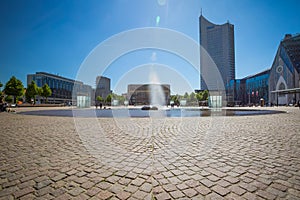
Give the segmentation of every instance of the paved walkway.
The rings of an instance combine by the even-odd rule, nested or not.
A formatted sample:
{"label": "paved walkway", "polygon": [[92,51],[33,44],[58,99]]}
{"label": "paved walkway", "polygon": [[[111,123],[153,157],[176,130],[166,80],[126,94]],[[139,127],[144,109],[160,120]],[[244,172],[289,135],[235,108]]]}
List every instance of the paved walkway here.
{"label": "paved walkway", "polygon": [[235,117],[168,118],[161,118],[157,115],[150,118],[128,118],[74,119],[70,117],[54,117],[21,115],[12,113],[0,113],[0,199],[153,199],[300,199],[300,110],[296,108],[280,108],[289,112],[285,114]]}

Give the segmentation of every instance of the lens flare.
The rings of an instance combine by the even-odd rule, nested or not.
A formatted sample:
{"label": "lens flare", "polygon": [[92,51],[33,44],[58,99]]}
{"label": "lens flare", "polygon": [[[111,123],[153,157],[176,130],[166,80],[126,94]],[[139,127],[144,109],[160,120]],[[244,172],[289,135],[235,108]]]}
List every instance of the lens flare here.
{"label": "lens flare", "polygon": [[160,16],[157,16],[156,19],[156,26],[158,26],[160,22]]}

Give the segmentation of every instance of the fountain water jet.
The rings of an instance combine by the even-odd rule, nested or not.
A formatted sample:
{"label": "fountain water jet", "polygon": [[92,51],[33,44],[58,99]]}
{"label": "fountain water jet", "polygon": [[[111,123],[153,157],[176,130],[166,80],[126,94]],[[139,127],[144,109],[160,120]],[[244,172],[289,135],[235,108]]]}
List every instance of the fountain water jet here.
{"label": "fountain water jet", "polygon": [[149,83],[150,97],[150,104],[154,106],[161,107],[162,107],[166,104],[166,100],[164,92],[162,87],[160,84],[157,74],[151,69],[149,76],[150,84]]}

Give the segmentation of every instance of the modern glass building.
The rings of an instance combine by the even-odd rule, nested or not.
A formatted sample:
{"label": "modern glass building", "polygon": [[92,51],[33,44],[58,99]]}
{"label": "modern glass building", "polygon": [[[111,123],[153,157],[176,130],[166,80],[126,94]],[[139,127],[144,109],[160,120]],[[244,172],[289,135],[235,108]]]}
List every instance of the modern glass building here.
{"label": "modern glass building", "polygon": [[52,91],[52,95],[48,98],[48,102],[51,103],[67,103],[71,102],[76,103],[77,96],[86,96],[91,97],[92,90],[91,86],[87,85],[82,82],[71,79],[56,75],[44,72],[37,72],[34,74],[28,74],[27,77],[27,85],[31,84],[32,80],[33,82],[34,80],[38,87],[42,87],[44,84],[48,84]]}
{"label": "modern glass building", "polygon": [[228,104],[233,106],[234,105],[239,105],[243,106],[248,105],[254,105],[259,104],[261,99],[264,99],[264,102],[268,102],[269,98],[269,75],[270,69],[264,71],[241,79],[231,80],[227,86],[228,99],[233,99],[232,101],[228,101]]}
{"label": "modern glass building", "polygon": [[[201,44],[200,55],[200,68],[201,78],[200,76],[202,90],[218,90],[218,87],[214,88],[211,86],[208,87],[208,84],[204,81],[209,79],[215,75],[211,74],[206,73],[213,73],[209,70],[204,70],[212,67],[210,63],[206,61],[207,57],[207,53],[212,59],[216,65],[222,77],[224,88],[230,81],[235,79],[235,59],[234,36],[234,25],[228,22],[224,24],[220,25],[215,24],[209,21],[201,14],[199,18],[200,46]],[[217,85],[221,83],[214,83]]]}

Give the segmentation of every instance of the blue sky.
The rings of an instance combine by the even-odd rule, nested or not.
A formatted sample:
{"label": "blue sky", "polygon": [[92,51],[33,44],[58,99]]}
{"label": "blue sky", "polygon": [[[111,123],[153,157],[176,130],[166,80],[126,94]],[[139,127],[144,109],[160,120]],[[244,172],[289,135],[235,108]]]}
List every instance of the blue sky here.
{"label": "blue sky", "polygon": [[[0,5],[0,81],[5,84],[13,74],[26,85],[26,75],[40,71],[48,72],[75,79],[78,75],[80,67],[86,58],[96,47],[116,34],[133,29],[148,27],[155,27],[171,29],[184,34],[199,43],[199,18],[201,7],[204,16],[213,23],[222,24],[229,20],[235,27],[235,43],[236,77],[241,78],[261,71],[271,66],[280,41],[286,33],[300,33],[300,0],[277,1],[271,0],[215,0],[128,0],[32,0],[1,0]],[[126,85],[130,83],[151,82],[150,78],[146,77],[150,70],[154,70],[160,83],[171,83],[172,93],[180,93],[185,90],[190,91],[199,87],[199,81],[198,72],[185,60],[171,53],[157,49],[142,49],[121,55],[102,71],[98,72],[112,79],[112,89],[118,93],[126,92]],[[91,77],[82,81],[94,86],[95,78]],[[157,15],[160,19],[157,24]]]}

